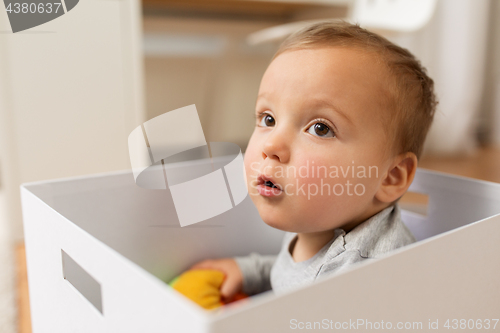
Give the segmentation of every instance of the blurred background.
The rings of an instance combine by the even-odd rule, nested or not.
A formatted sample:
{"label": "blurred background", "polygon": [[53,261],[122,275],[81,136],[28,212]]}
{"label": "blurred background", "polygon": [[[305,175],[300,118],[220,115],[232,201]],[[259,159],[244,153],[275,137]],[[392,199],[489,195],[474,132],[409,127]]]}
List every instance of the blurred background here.
{"label": "blurred background", "polygon": [[244,152],[254,126],[253,113],[260,80],[282,38],[312,20],[337,18],[356,22],[409,49],[420,59],[435,82],[440,103],[420,163],[422,167],[475,178],[500,182],[500,35],[500,0],[322,0],[310,1],[288,0],[142,0],[83,0],[68,15],[27,31],[12,34],[5,11],[0,10],[0,332],[31,332],[19,187],[21,183],[130,169],[127,142],[128,133],[145,121],[168,111],[191,104],[196,104],[207,141],[230,141],[238,144]]}

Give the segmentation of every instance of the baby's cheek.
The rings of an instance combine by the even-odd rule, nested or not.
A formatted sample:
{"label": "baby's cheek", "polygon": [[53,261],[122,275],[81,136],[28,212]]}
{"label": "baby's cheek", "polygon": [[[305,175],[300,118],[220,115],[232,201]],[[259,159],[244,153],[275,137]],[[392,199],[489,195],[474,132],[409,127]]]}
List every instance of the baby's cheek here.
{"label": "baby's cheek", "polygon": [[245,154],[244,161],[245,174],[244,176],[247,188],[247,189],[251,194],[253,189],[254,191],[256,185],[255,183],[256,177],[260,172],[260,164],[257,159],[255,153],[252,151],[247,149]]}
{"label": "baby's cheek", "polygon": [[339,179],[329,178],[329,167],[327,164],[307,162],[297,166],[296,170],[296,174],[293,180],[295,193],[297,196],[304,197],[308,200],[319,200],[318,196],[323,196],[329,194],[324,190],[328,187],[331,187],[340,180]]}
{"label": "baby's cheek", "polygon": [[244,162],[245,170],[247,174],[254,174],[258,173],[260,169],[260,165],[259,164],[261,160],[259,158],[259,151],[253,147],[249,145],[245,153],[244,158]]}
{"label": "baby's cheek", "polygon": [[301,165],[297,168],[297,174],[294,180],[294,186],[295,194],[299,196],[305,196],[307,200],[312,200],[316,197],[352,197],[356,196],[361,197],[373,195],[373,193],[377,179],[375,172],[368,175],[367,168],[351,165],[343,165],[343,166],[314,163],[309,165],[305,164]]}

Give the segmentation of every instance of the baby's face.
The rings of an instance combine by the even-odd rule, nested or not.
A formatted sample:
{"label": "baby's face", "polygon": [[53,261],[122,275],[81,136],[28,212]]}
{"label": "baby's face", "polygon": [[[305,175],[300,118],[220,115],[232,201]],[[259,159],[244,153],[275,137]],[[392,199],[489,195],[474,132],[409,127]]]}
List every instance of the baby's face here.
{"label": "baby's face", "polygon": [[[389,114],[386,104],[389,95],[386,90],[388,73],[375,55],[353,48],[327,47],[323,48],[288,51],[278,56],[270,65],[262,79],[256,106],[256,126],[245,154],[245,167],[249,193],[263,220],[271,226],[283,230],[300,233],[320,232],[340,227],[347,229],[356,225],[377,212],[375,195],[390,164],[391,159],[388,122]],[[268,186],[274,184],[277,188]]]}

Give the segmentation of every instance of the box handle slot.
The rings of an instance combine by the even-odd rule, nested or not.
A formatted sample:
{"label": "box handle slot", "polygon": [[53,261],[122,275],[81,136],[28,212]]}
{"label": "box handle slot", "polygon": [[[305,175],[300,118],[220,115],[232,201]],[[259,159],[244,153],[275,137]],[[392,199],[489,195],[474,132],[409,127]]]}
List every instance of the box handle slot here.
{"label": "box handle slot", "polygon": [[85,298],[103,315],[101,285],[86,271],[65,252],[61,249],[62,257],[63,277],[80,292],[81,295]]}

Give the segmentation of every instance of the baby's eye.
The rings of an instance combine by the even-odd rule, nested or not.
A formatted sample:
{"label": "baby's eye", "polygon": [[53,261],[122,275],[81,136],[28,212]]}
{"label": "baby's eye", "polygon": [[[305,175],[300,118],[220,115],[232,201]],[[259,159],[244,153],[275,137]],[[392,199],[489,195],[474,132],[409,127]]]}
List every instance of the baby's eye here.
{"label": "baby's eye", "polygon": [[259,125],[265,127],[270,127],[275,125],[275,120],[272,116],[268,114],[264,114],[261,120]]}
{"label": "baby's eye", "polygon": [[321,137],[333,137],[335,136],[333,132],[326,124],[319,122],[317,122],[310,126],[307,131],[311,134],[314,135]]}

